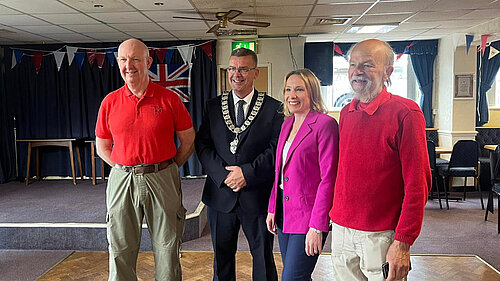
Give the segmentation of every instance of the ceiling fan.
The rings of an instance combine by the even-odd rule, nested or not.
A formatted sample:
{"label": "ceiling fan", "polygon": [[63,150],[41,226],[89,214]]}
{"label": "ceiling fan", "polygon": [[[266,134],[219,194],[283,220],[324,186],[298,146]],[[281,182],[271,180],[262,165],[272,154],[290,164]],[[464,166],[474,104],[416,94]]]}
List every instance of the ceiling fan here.
{"label": "ceiling fan", "polygon": [[173,16],[173,18],[184,19],[196,20],[213,21],[218,21],[218,23],[211,27],[206,33],[213,33],[218,34],[217,31],[221,28],[226,28],[228,22],[238,25],[252,26],[257,27],[266,27],[271,26],[269,22],[252,21],[246,20],[235,20],[235,18],[244,12],[237,10],[230,10],[226,12],[217,12],[214,16],[218,19],[211,19],[197,18],[177,16]]}

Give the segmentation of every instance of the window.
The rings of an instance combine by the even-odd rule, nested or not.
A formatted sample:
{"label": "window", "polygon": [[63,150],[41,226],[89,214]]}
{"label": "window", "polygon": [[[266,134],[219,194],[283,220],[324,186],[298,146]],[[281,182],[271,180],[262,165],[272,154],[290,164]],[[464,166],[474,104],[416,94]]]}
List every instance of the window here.
{"label": "window", "polygon": [[498,71],[494,82],[491,88],[487,93],[487,96],[489,107],[493,107],[500,108],[500,71]]}
{"label": "window", "polygon": [[[329,86],[321,86],[322,90],[323,98],[327,106],[328,110],[339,110],[352,100],[352,91],[348,77],[348,72],[349,64],[342,56],[334,56],[333,61],[333,85]],[[398,61],[395,56],[394,70],[391,76],[392,85],[387,89],[390,92],[413,100],[419,104],[421,95],[411,63],[409,54],[403,54]]]}

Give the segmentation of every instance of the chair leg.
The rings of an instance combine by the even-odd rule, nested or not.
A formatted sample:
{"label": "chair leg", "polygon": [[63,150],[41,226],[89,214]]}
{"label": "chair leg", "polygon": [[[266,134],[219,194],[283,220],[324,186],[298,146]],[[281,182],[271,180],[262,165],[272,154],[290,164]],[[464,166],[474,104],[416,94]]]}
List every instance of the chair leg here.
{"label": "chair leg", "polygon": [[466,193],[467,181],[467,177],[465,177],[464,181],[463,192],[463,196],[462,201],[466,201]]}
{"label": "chair leg", "polygon": [[494,196],[493,191],[490,191],[488,195],[487,208],[486,206],[485,217],[485,221],[487,221],[488,217],[488,212],[492,212],[493,214],[493,207],[494,209],[493,202],[494,198],[492,197]]}
{"label": "chair leg", "polygon": [[497,224],[497,229],[499,235],[500,233],[500,194],[498,195],[497,196],[497,206],[499,210],[497,213],[497,217],[498,221]]}
{"label": "chair leg", "polygon": [[450,189],[452,183],[451,180],[452,182],[452,177],[446,177],[445,184],[449,185],[447,186],[445,186],[445,196],[446,200],[447,210],[449,210],[448,193]]}
{"label": "chair leg", "polygon": [[438,176],[435,177],[436,184],[436,186],[435,184],[438,199],[440,207],[440,209],[442,209],[442,205],[440,193],[439,184],[440,184]]}
{"label": "chair leg", "polygon": [[479,191],[481,203],[482,209],[483,210],[485,209],[482,195],[481,185],[479,184],[477,184],[477,178],[474,178],[476,184]]}

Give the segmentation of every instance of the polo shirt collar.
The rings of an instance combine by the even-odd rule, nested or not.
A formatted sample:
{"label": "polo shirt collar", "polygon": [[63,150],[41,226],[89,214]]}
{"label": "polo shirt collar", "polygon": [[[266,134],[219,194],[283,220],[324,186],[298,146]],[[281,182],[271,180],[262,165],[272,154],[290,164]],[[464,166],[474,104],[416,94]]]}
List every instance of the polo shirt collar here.
{"label": "polo shirt collar", "polygon": [[[152,83],[155,83],[150,79],[149,78],[149,82],[145,92],[143,96],[144,97],[153,97],[154,91],[154,87],[152,87]],[[125,85],[125,92],[126,96],[132,96],[133,94],[130,90],[126,84]]]}
{"label": "polo shirt collar", "polygon": [[[363,111],[370,115],[373,115],[378,109],[381,105],[390,99],[390,93],[388,93],[386,87],[384,87],[377,97],[369,103],[367,107],[361,110]],[[347,111],[351,112],[355,111],[359,102],[359,100],[358,99],[354,99],[349,105],[349,110]]]}

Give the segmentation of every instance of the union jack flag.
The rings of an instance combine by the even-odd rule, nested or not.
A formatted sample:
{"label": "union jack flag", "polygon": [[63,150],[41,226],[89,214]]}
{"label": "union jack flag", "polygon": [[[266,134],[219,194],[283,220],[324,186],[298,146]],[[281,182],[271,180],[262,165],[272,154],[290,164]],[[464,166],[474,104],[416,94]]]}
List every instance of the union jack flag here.
{"label": "union jack flag", "polygon": [[191,65],[189,64],[178,65],[174,64],[154,64],[149,69],[148,73],[151,78],[153,82],[172,91],[178,95],[183,102],[190,102],[190,75]]}

